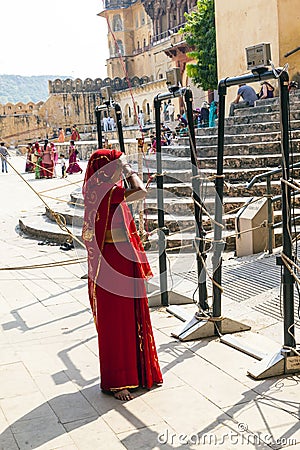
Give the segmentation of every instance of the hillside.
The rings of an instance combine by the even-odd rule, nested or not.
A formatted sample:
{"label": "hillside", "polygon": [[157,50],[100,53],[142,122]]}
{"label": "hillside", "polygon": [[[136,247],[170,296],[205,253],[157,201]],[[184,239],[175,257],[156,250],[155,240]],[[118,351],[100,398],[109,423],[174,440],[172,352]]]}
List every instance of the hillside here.
{"label": "hillside", "polygon": [[63,79],[72,77],[53,75],[29,76],[11,75],[0,75],[0,103],[4,104],[8,102],[16,103],[20,101],[24,103],[31,101],[35,102],[44,101],[48,98],[48,80],[53,80],[57,78]]}

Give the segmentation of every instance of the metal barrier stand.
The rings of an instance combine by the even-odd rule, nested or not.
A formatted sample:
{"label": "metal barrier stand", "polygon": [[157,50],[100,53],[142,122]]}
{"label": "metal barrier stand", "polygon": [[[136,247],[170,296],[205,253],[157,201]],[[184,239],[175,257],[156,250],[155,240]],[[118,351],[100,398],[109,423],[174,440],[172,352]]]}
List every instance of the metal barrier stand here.
{"label": "metal barrier stand", "polygon": [[[163,177],[162,170],[161,147],[160,135],[161,137],[161,121],[160,117],[162,100],[163,101],[176,97],[184,96],[187,104],[187,115],[190,133],[190,140],[193,181],[193,194],[201,204],[198,186],[200,185],[195,177],[198,175],[197,164],[195,153],[196,146],[193,121],[192,92],[188,89],[177,86],[173,86],[169,92],[160,94],[154,98],[156,133],[157,188],[158,227],[158,240],[159,260],[161,305],[168,306],[172,302],[172,306],[168,307],[167,310],[182,320],[186,321],[186,314],[178,308],[175,304],[191,303],[191,299],[177,293],[168,290],[167,277],[166,250],[166,236],[169,231],[165,226],[164,217]],[[203,261],[205,257],[203,250],[203,240],[197,254],[198,282],[199,292],[199,306],[200,310],[198,314],[203,310],[208,308],[207,300],[206,275],[203,275]],[[202,215],[199,206],[195,204],[196,237],[202,236]],[[193,318],[197,323],[200,321]]]}

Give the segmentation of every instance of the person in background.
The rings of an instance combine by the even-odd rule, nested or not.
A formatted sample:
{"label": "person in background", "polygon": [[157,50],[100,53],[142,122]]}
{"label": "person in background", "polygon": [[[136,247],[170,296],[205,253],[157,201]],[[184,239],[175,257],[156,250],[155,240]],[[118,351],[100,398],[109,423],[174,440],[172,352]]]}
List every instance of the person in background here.
{"label": "person in background", "polygon": [[274,98],[274,88],[271,84],[266,81],[263,81],[261,84],[261,88],[259,93],[258,95],[258,99]]}
{"label": "person in background", "polygon": [[74,141],[79,141],[80,139],[80,135],[77,127],[75,123],[72,127],[72,131],[70,139]]}
{"label": "person in background", "polygon": [[141,128],[144,128],[144,113],[141,109],[140,112],[138,114],[138,121]]}
{"label": "person in background", "polygon": [[25,171],[26,173],[30,173],[34,172],[34,166],[33,159],[32,159],[34,151],[32,143],[28,143],[28,144],[26,147],[27,151],[26,156]]}
{"label": "person in background", "polygon": [[186,119],[183,115],[179,114],[177,114],[178,125],[179,127],[180,123],[183,123],[186,127],[188,123]]}
{"label": "person in background", "polygon": [[173,131],[171,135],[170,142],[171,147],[172,145],[176,145],[174,146],[178,145],[178,139],[177,135],[175,131]]}
{"label": "person in background", "polygon": [[204,101],[201,106],[200,112],[201,118],[201,127],[208,127],[209,123],[209,104],[205,101]]}
{"label": "person in background", "polygon": [[214,100],[213,100],[210,105],[209,114],[209,127],[215,127],[215,122],[218,116],[217,113],[217,102]]}
{"label": "person in background", "polygon": [[104,116],[102,121],[103,123],[103,131],[105,132],[109,131],[109,128],[108,117]]}
{"label": "person in background", "polygon": [[71,174],[80,172],[81,174],[83,171],[82,169],[77,162],[77,158],[78,152],[75,146],[75,142],[72,140],[70,141],[69,152],[69,163],[66,173]]}
{"label": "person in background", "polygon": [[171,98],[168,102],[167,110],[170,122],[174,122],[174,119],[175,107],[171,100]]}
{"label": "person in background", "polygon": [[63,128],[59,128],[58,141],[60,143],[64,143],[65,141],[65,134]]}
{"label": "person in background", "polygon": [[298,82],[296,81],[291,81],[289,84],[288,89],[289,93],[293,93],[294,92],[298,89]]}
{"label": "person in background", "polygon": [[111,116],[110,115],[107,119],[108,123],[108,128],[110,131],[114,131],[115,129],[115,122],[113,117]]}
{"label": "person in background", "polygon": [[[240,84],[237,93],[235,100],[231,103],[230,107],[229,116],[233,116],[234,114],[234,110],[238,108],[253,107],[255,102],[257,99],[257,95],[254,89],[250,86],[243,83],[244,84]],[[243,101],[240,101],[241,97]]]}
{"label": "person in background", "polygon": [[67,176],[66,173],[66,161],[63,154],[60,154],[60,158],[61,170],[61,178],[65,178]]}
{"label": "person in background", "polygon": [[53,158],[53,176],[57,178],[56,167],[58,160],[58,152],[56,147],[54,143],[52,142],[51,141],[50,146],[52,150]]}
{"label": "person in background", "polygon": [[201,115],[200,108],[196,108],[193,112],[194,127],[196,128],[200,128],[201,126]]}
{"label": "person in background", "polygon": [[53,177],[54,165],[54,157],[52,148],[47,139],[46,139],[44,143],[44,147],[42,153],[42,160],[41,164],[42,170],[42,177],[45,178],[51,178]]}
{"label": "person in background", "polygon": [[0,154],[2,165],[2,173],[4,173],[4,172],[8,173],[7,162],[7,158],[10,156],[4,142],[1,142],[0,145]]}
{"label": "person in background", "polygon": [[[88,293],[98,337],[100,372],[100,386],[103,392],[112,395],[118,400],[127,401],[133,398],[131,390],[141,387],[148,389],[163,382],[152,329],[145,283],[152,275],[151,269],[127,202],[145,199],[147,191],[138,175],[132,171],[119,150],[100,149],[92,153],[88,163],[83,186],[84,208],[84,216],[82,236],[88,255]],[[128,182],[129,188],[125,189],[121,183],[122,171]]]}
{"label": "person in background", "polygon": [[182,122],[179,126],[178,135],[181,137],[187,137],[188,135],[188,130],[187,126],[185,126]]}
{"label": "person in background", "polygon": [[38,179],[42,178],[42,165],[41,167],[42,161],[42,152],[40,146],[38,142],[35,142],[34,147],[34,151],[35,169],[35,178]]}

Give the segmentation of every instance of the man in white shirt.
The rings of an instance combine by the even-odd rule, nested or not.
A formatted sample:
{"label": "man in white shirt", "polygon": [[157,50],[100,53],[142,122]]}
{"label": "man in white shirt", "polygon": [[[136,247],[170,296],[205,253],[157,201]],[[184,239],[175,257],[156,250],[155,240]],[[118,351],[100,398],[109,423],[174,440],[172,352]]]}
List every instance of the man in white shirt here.
{"label": "man in white shirt", "polygon": [[173,103],[172,103],[170,99],[167,107],[167,109],[168,115],[171,122],[175,121],[174,120],[175,107]]}
{"label": "man in white shirt", "polygon": [[2,164],[2,170],[3,174],[4,172],[8,173],[7,165],[7,161],[6,160],[9,156],[9,154],[6,147],[5,148],[4,142],[1,142],[0,147],[0,156]]}

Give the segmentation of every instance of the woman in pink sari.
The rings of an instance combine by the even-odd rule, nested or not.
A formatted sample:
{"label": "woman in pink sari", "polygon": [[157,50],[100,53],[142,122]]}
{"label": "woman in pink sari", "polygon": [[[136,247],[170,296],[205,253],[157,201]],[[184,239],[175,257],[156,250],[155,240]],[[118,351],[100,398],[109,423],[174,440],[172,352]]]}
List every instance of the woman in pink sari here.
{"label": "woman in pink sari", "polygon": [[42,160],[41,164],[42,172],[42,178],[51,178],[53,177],[54,165],[54,156],[52,148],[48,141],[49,140],[45,140],[44,147],[42,154]]}
{"label": "woman in pink sari", "polygon": [[78,173],[78,172],[82,173],[83,171],[82,169],[77,162],[77,158],[78,152],[75,146],[75,142],[72,140],[70,141],[69,152],[69,165],[66,172],[69,174]]}
{"label": "woman in pink sari", "polygon": [[[91,155],[86,171],[83,189],[85,210],[82,236],[88,252],[88,288],[91,307],[98,334],[98,340],[101,378],[101,388],[104,392],[113,394],[117,399],[125,401],[132,399],[131,389],[142,387],[150,389],[154,384],[162,384],[162,379],[151,324],[148,303],[144,281],[153,275],[126,200],[138,200],[145,197],[146,191],[141,180],[128,166],[122,164],[121,152],[102,148]],[[121,186],[120,177],[123,168],[131,188],[126,189]]]}

